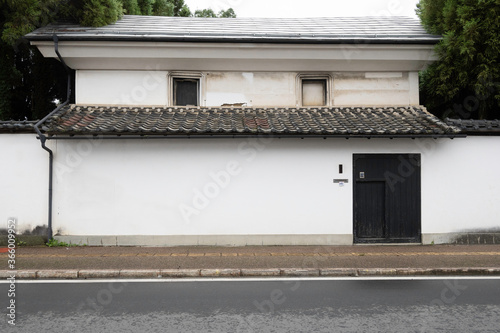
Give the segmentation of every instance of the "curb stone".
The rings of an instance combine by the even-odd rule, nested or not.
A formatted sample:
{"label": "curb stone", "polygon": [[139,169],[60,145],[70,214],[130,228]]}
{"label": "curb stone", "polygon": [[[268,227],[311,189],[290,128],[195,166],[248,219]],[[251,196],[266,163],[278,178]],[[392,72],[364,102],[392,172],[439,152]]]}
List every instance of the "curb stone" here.
{"label": "curb stone", "polygon": [[337,276],[341,277],[344,276],[358,276],[358,272],[357,269],[334,268],[328,268],[326,269],[320,269],[319,275],[322,276],[328,276],[332,277]]}
{"label": "curb stone", "polygon": [[119,271],[119,276],[122,278],[157,278],[160,274],[160,270],[125,270],[125,269]]}
{"label": "curb stone", "polygon": [[0,279],[8,279],[12,277],[14,274],[16,279],[36,279],[36,275],[37,271],[33,270],[17,270],[19,271],[13,270],[0,270]]}
{"label": "curb stone", "polygon": [[179,278],[186,277],[199,277],[200,275],[200,269],[164,269],[160,270],[160,276],[163,277],[175,277]]}
{"label": "curb stone", "polygon": [[80,278],[85,278],[83,279],[92,278],[116,278],[120,276],[120,271],[118,270],[80,270],[78,276]]}
{"label": "curb stone", "polygon": [[282,269],[281,271],[281,275],[284,276],[291,276],[295,277],[306,276],[319,276],[319,269]]}
{"label": "curb stone", "polygon": [[248,277],[255,276],[260,276],[258,277],[267,276],[280,276],[282,270],[278,269],[241,269],[241,276],[250,276]]}
{"label": "curb stone", "polygon": [[277,269],[173,269],[135,270],[131,269],[125,270],[92,270],[88,269],[80,270],[0,270],[0,279],[5,279],[10,278],[14,273],[16,279],[87,279],[126,278],[171,278],[220,277],[274,277],[278,276],[287,277],[316,277],[314,276],[333,277],[380,276],[500,276],[500,267],[483,267],[481,268],[365,268],[363,269],[343,268],[305,269],[299,268]]}
{"label": "curb stone", "polygon": [[438,275],[500,275],[500,268],[447,268],[435,273]]}
{"label": "curb stone", "polygon": [[35,279],[37,275],[37,271],[33,270],[25,270],[21,271],[18,271],[16,278],[23,279]]}
{"label": "curb stone", "polygon": [[396,275],[411,276],[430,275],[435,275],[434,273],[434,269],[414,268],[405,268],[403,269],[396,269]]}
{"label": "curb stone", "polygon": [[41,270],[36,272],[36,277],[39,279],[77,279],[78,277],[78,270]]}
{"label": "curb stone", "polygon": [[201,277],[234,277],[241,276],[241,270],[239,269],[202,269],[200,273]]}
{"label": "curb stone", "polygon": [[397,269],[389,268],[368,268],[366,269],[358,269],[358,275],[361,276],[376,276],[380,275],[387,276],[392,276],[397,275]]}

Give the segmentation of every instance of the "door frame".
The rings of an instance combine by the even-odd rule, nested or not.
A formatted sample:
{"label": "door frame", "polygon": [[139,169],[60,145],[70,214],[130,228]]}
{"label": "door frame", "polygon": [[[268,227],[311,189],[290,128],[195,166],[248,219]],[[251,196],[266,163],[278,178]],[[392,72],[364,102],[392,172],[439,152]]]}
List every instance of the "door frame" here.
{"label": "door frame", "polygon": [[[422,194],[421,185],[421,153],[353,153],[353,165],[352,169],[353,175],[353,225],[352,223],[353,231],[353,244],[359,244],[402,243],[421,243],[422,234],[421,233],[421,192]],[[358,182],[363,182],[356,173],[356,161],[361,158],[373,157],[384,158],[390,158],[398,157],[403,156],[409,158],[416,157],[418,162],[417,176],[418,186],[418,190],[416,194],[416,198],[417,204],[415,212],[416,212],[416,236],[412,237],[405,237],[391,238],[388,236],[384,238],[360,238],[357,234],[357,227],[356,216],[357,218],[356,186]],[[385,178],[373,178],[365,180],[365,182],[374,181],[385,181]],[[387,206],[388,198],[388,194],[386,190],[384,199]],[[387,209],[385,209],[385,218],[387,223],[388,215]],[[387,232],[387,225],[384,227]]]}

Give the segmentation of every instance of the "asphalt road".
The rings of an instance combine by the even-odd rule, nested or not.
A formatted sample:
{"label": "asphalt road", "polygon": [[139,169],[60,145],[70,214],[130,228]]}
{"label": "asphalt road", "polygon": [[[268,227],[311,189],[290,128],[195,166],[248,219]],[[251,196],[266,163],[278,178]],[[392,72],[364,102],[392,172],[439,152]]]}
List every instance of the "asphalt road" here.
{"label": "asphalt road", "polygon": [[491,278],[483,279],[368,279],[355,279],[306,280],[302,279],[250,281],[241,279],[153,281],[132,280],[96,281],[65,281],[58,283],[39,281],[17,282],[16,287],[16,327],[7,323],[8,290],[11,286],[4,282],[0,284],[0,297],[3,316],[0,326],[0,332],[500,332],[500,279]]}

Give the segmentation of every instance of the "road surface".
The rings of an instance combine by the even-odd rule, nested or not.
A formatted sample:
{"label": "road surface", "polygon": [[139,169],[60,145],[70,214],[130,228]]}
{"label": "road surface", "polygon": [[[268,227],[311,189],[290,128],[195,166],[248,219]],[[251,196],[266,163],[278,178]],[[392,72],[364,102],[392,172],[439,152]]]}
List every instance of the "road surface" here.
{"label": "road surface", "polygon": [[134,280],[82,281],[17,281],[16,286],[16,326],[8,325],[7,307],[11,298],[7,296],[10,285],[4,281],[0,284],[3,315],[0,331],[5,332],[364,332],[500,332],[500,278],[479,279],[428,278],[416,279],[354,279],[301,279],[259,280],[255,279],[193,280],[158,280],[154,281]]}

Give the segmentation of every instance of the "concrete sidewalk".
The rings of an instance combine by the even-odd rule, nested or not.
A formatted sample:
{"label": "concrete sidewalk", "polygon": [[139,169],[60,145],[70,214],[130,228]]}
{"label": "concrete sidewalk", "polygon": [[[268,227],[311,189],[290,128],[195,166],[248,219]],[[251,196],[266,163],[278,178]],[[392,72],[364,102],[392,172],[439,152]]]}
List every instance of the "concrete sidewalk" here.
{"label": "concrete sidewalk", "polygon": [[[129,278],[248,276],[355,276],[378,275],[500,275],[500,245],[407,245],[389,246],[358,245],[354,246],[258,246],[236,247],[59,247],[17,247],[15,262],[16,278],[34,279],[39,278]],[[14,269],[0,270],[0,278],[12,276]],[[4,267],[8,268],[8,253],[0,253],[0,262],[4,262]]]}

